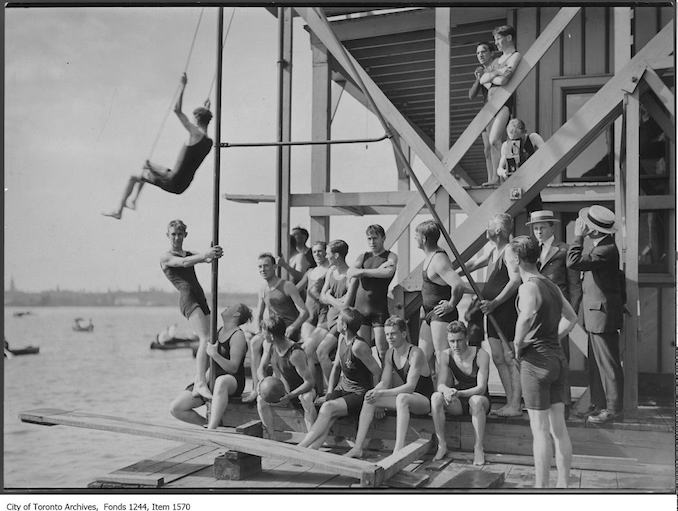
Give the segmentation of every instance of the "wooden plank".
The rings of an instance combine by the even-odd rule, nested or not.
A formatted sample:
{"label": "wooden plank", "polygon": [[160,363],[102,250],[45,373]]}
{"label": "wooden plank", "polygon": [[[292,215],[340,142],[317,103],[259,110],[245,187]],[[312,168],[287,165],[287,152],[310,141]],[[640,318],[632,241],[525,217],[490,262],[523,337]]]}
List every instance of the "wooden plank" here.
{"label": "wooden plank", "polygon": [[[537,124],[536,114],[537,112],[536,104],[537,96],[536,90],[537,86],[537,74],[536,69],[532,69],[528,74],[516,92],[517,104],[517,117],[523,120],[527,126],[536,128]],[[520,46],[529,48],[535,42],[537,35],[537,7],[522,7],[517,10],[517,18],[516,29],[520,36]]]}
{"label": "wooden plank", "polygon": [[[562,62],[563,76],[581,75],[583,73],[582,48],[584,34],[583,27],[583,20],[585,13],[586,7],[579,12],[567,26],[563,32],[561,40],[562,44]],[[552,81],[548,79],[549,84]]]}
{"label": "wooden plank", "polygon": [[497,488],[501,487],[505,479],[506,474],[475,469],[464,470],[440,487],[445,488],[468,489],[480,489]]}
{"label": "wooden plank", "polygon": [[675,117],[675,111],[674,107],[675,101],[675,97],[673,93],[665,84],[653,69],[647,68],[644,73],[643,78],[650,87],[656,96],[672,117]]}
{"label": "wooden plank", "polygon": [[580,489],[599,489],[614,490],[618,488],[617,478],[617,474],[613,472],[602,472],[590,470],[582,470],[581,472]]}
{"label": "wooden plank", "polygon": [[388,479],[387,483],[388,487],[395,488],[417,488],[423,486],[429,481],[430,477],[428,474],[424,473],[401,470],[395,474],[395,475]]}
{"label": "wooden plank", "polygon": [[165,482],[163,477],[159,477],[136,475],[123,475],[110,475],[98,477],[95,481],[100,483],[104,483],[126,485],[135,485],[154,488],[158,488],[164,485]]}
{"label": "wooden plank", "polygon": [[[623,386],[623,407],[627,414],[638,408],[638,361],[639,319],[640,311],[638,281],[639,268],[638,264],[639,250],[638,242],[639,236],[639,198],[640,194],[639,137],[640,113],[639,88],[632,94],[627,94],[626,117],[626,160],[625,165],[626,173],[625,177],[626,183],[625,215],[622,232],[625,237],[624,243],[625,247],[624,266],[626,277],[626,283],[627,307],[631,314],[624,317],[624,327],[621,334],[622,338],[623,368],[624,379]],[[645,74],[655,72],[646,68]]]}
{"label": "wooden plank", "polygon": [[[644,59],[648,54],[667,55],[672,51],[672,34],[673,24],[664,29],[635,57],[624,68],[612,78],[580,109],[515,173],[486,199],[477,211],[457,228],[453,236],[463,260],[477,252],[485,242],[485,233],[488,220],[498,212],[517,213],[558,173],[573,159],[619,114],[623,97],[622,89],[633,85],[646,67]],[[521,188],[523,192],[522,200],[510,201],[510,188]]]}
{"label": "wooden plank", "polygon": [[[436,153],[439,158],[450,148],[450,67],[451,9],[447,7],[440,7],[435,9],[435,66],[434,70],[435,82],[434,132]],[[436,192],[435,208],[445,229],[449,232],[450,226],[450,198],[445,188]]]}
{"label": "wooden plank", "polygon": [[585,60],[585,74],[603,74],[607,72],[606,65],[606,48],[607,44],[605,27],[606,21],[606,7],[586,7],[584,10],[584,26],[586,59]]}
{"label": "wooden plank", "polygon": [[[311,132],[313,140],[329,140],[331,136],[331,77],[327,49],[312,36],[311,40],[312,60],[312,109]],[[313,145],[311,149],[311,192],[328,192],[330,188],[330,147],[325,145]],[[310,242],[321,241],[328,241],[330,224],[328,216],[311,216],[310,223]]]}
{"label": "wooden plank", "polygon": [[[573,454],[571,468],[582,470],[593,470],[601,472],[620,472],[634,474],[643,474],[665,476],[673,473],[674,468],[670,465],[664,465],[641,463],[633,459],[608,456],[598,456]],[[500,453],[489,453],[485,452],[485,459],[492,467],[495,463],[528,466],[534,466],[533,456],[529,455],[506,454]],[[473,461],[473,452],[453,452],[448,459]],[[551,467],[556,467],[555,459],[552,459]]]}
{"label": "wooden plank", "polygon": [[454,199],[465,211],[472,212],[477,206],[440,161],[436,155],[424,141],[419,134],[379,88],[367,73],[336,39],[335,35],[325,20],[321,19],[313,8],[296,8],[297,12],[302,16],[310,28],[331,53],[338,63],[345,71],[348,77],[355,80],[350,74],[351,62],[374,101],[376,106],[389,124],[406,142],[417,154],[423,163]]}
{"label": "wooden plank", "polygon": [[376,464],[384,469],[383,478],[386,481],[413,461],[429,451],[433,444],[433,437],[421,438],[407,445],[398,451],[385,458]]}
{"label": "wooden plank", "polygon": [[[576,6],[561,9],[554,19],[539,36],[535,42],[525,54],[508,84],[504,87],[498,88],[492,101],[486,103],[448,152],[443,161],[443,165],[450,171],[454,169],[491,120],[550,46],[554,43],[559,34],[579,10]],[[423,199],[418,199],[409,203],[398,216],[387,230],[385,247],[390,248],[421,209],[424,203]],[[422,184],[427,195],[432,195],[439,187],[431,177]],[[471,210],[460,204],[467,213],[472,212],[475,217],[477,207]],[[456,196],[452,195],[453,199],[459,203]]]}
{"label": "wooden plank", "polygon": [[20,413],[20,419],[24,422],[30,422],[40,424],[58,424],[70,426],[165,439],[224,448],[264,457],[273,457],[314,464],[321,468],[329,469],[339,474],[358,478],[374,485],[380,482],[375,477],[375,473],[380,472],[382,468],[366,462],[268,440],[234,433],[231,428],[223,428],[213,431],[188,425],[166,426],[146,422],[129,420],[124,418],[93,414],[75,411],[55,410],[46,411],[38,409]]}

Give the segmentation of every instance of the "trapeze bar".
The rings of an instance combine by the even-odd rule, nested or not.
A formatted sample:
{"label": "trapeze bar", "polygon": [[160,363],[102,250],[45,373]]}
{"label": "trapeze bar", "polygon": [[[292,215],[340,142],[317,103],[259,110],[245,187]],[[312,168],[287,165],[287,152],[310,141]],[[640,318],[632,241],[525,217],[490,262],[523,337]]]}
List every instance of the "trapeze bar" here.
{"label": "trapeze bar", "polygon": [[342,144],[365,143],[379,142],[392,137],[386,134],[378,138],[364,139],[325,140],[323,141],[301,141],[279,142],[262,142],[240,143],[236,143],[222,142],[220,145],[221,148],[244,147],[270,147],[311,145],[331,145]]}

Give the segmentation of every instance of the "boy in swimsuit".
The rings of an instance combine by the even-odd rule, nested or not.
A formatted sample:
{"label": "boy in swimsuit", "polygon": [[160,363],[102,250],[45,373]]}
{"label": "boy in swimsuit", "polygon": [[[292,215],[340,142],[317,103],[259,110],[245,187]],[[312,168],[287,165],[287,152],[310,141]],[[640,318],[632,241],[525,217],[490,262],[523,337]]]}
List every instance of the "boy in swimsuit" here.
{"label": "boy in swimsuit", "polygon": [[[489,372],[489,356],[482,348],[469,346],[467,327],[462,321],[452,321],[447,328],[447,339],[450,347],[441,352],[440,359],[437,390],[431,397],[432,416],[439,447],[433,460],[443,459],[447,452],[445,432],[445,414],[456,415],[471,415],[475,437],[473,465],[481,465],[485,463],[483,446],[486,416],[490,409],[489,393],[487,388]],[[447,384],[452,382],[453,386]]]}
{"label": "boy in swimsuit", "polygon": [[[515,118],[509,121],[507,125],[506,130],[508,137],[501,147],[501,156],[499,165],[497,169],[497,175],[504,181],[511,175],[535,153],[544,143],[543,137],[536,133],[528,133],[522,120]],[[527,213],[542,210],[543,206],[542,200],[539,193],[526,207]]]}
{"label": "boy in swimsuit", "polygon": [[[520,53],[516,50],[515,37],[515,29],[507,24],[493,29],[494,42],[497,49],[503,53],[489,65],[489,70],[483,73],[479,80],[480,84],[488,90],[488,101],[492,99],[496,88],[507,84],[519,64],[521,57]],[[498,112],[491,123],[489,141],[492,148],[493,164],[493,175],[491,179],[482,185],[498,185],[498,178],[495,172],[499,164],[498,158],[500,154],[503,135],[505,131],[507,123],[511,116],[515,114],[515,96],[511,96]]]}
{"label": "boy in swimsuit", "polygon": [[325,283],[326,275],[330,265],[326,255],[326,244],[323,240],[313,244],[312,249],[313,257],[316,263],[316,267],[309,269],[299,283],[297,283],[297,289],[301,292],[304,288],[306,291],[306,296],[305,305],[310,315],[302,325],[300,337],[304,340],[308,339],[319,323],[321,324],[325,322],[327,311],[327,306],[320,301],[320,294]]}
{"label": "boy in swimsuit", "polygon": [[[219,331],[216,344],[208,343],[206,350],[207,355],[214,361],[215,375],[212,403],[208,420],[194,410],[207,403],[203,396],[196,396],[192,395],[193,383],[179,394],[170,406],[170,413],[179,420],[198,425],[205,425],[209,429],[216,429],[220,424],[229,402],[229,398],[241,395],[245,385],[245,376],[244,361],[247,348],[246,338],[240,327],[251,319],[252,314],[250,308],[241,303],[227,308],[222,312],[223,326]],[[206,379],[210,380],[209,370]]]}
{"label": "boy in swimsuit", "polygon": [[355,292],[355,286],[349,289],[347,273],[349,268],[345,259],[349,248],[347,243],[342,240],[332,240],[327,247],[327,259],[331,266],[327,272],[324,284],[320,294],[320,300],[327,308],[327,313],[324,321],[319,321],[315,329],[304,341],[304,348],[310,361],[318,362],[321,367],[323,378],[328,385],[333,363],[330,355],[336,348],[339,335],[338,328],[338,317],[341,311],[353,303]]}
{"label": "boy in swimsuit", "polygon": [[219,246],[212,247],[203,253],[193,253],[183,249],[183,241],[188,234],[186,224],[178,219],[170,222],[168,226],[167,236],[170,240],[171,249],[162,256],[160,261],[161,269],[165,275],[180,293],[180,308],[182,313],[199,337],[199,344],[196,356],[196,373],[194,383],[193,396],[200,395],[209,400],[212,396],[205,377],[207,366],[206,346],[210,335],[210,312],[203,290],[198,281],[195,272],[194,265],[201,263],[209,263],[223,255],[223,249]]}
{"label": "boy in swimsuit", "polygon": [[384,249],[385,231],[381,225],[376,224],[368,226],[366,230],[367,242],[370,250],[357,258],[352,267],[348,269],[347,276],[355,281],[351,285],[356,286],[355,307],[364,317],[364,322],[358,335],[370,343],[374,334],[374,341],[380,358],[382,361],[388,347],[384,332],[384,321],[389,317],[387,293],[389,285],[395,273],[398,259],[396,254]]}
{"label": "boy in swimsuit", "polygon": [[447,346],[447,325],[458,318],[457,304],[464,294],[464,284],[459,276],[452,268],[452,264],[447,253],[437,244],[441,233],[437,224],[432,219],[419,224],[415,231],[415,240],[419,249],[423,250],[425,257],[423,264],[422,283],[421,293],[425,318],[420,330],[419,347],[423,352],[427,360],[433,367],[435,362],[433,356],[437,357]]}
{"label": "boy in swimsuit", "polygon": [[[487,281],[483,287],[480,308],[485,315],[491,313],[500,326],[506,342],[501,339],[499,333],[491,322],[487,320],[487,335],[492,357],[506,394],[507,404],[495,412],[499,416],[509,417],[522,415],[521,407],[520,376],[513,354],[512,342],[517,315],[514,302],[521,282],[516,257],[512,250],[509,242],[514,222],[509,214],[495,214],[489,221],[486,236],[492,247],[491,252],[485,252],[471,259],[466,265],[469,272],[488,266]],[[471,288],[465,290],[470,293]]]}
{"label": "boy in swimsuit", "polygon": [[[480,79],[484,73],[490,70],[490,65],[493,60],[496,49],[492,43],[482,42],[477,44],[476,55],[478,61],[480,65],[475,69],[474,74],[475,79],[468,93],[469,100],[473,100],[479,93],[482,95],[483,104],[487,102],[488,90],[480,84]],[[492,182],[495,176],[495,167],[493,167],[493,161],[498,161],[500,156],[492,154],[493,149],[489,142],[489,137],[491,124],[485,128],[481,134],[488,179],[487,182]]]}
{"label": "boy in swimsuit", "polygon": [[[409,423],[410,413],[427,414],[430,410],[430,397],[434,389],[429,367],[421,350],[407,342],[406,323],[401,317],[392,316],[385,321],[385,331],[389,346],[384,359],[381,380],[374,388],[366,393],[359,420],[358,429],[354,446],[344,456],[360,458],[363,454],[363,446],[377,407],[396,410],[396,438],[393,453],[404,447]],[[394,372],[403,383],[392,387]]]}
{"label": "boy in swimsuit", "polygon": [[[295,285],[290,281],[279,278],[276,273],[275,257],[270,253],[263,253],[258,256],[258,272],[265,282],[259,292],[258,301],[254,317],[255,323],[255,331],[259,330],[258,334],[254,335],[248,342],[253,368],[259,366],[264,344],[264,337],[260,327],[262,319],[276,315],[285,323],[285,336],[295,342],[300,339],[300,328],[309,315],[305,305]],[[257,371],[252,371],[253,389],[242,401],[246,403],[255,401],[258,394],[257,390],[259,381]]]}
{"label": "boy in swimsuit", "polygon": [[[181,194],[188,188],[192,181],[195,173],[211,149],[212,141],[207,135],[207,128],[212,116],[208,108],[198,107],[193,112],[195,124],[191,122],[182,111],[183,95],[187,81],[186,72],[181,76],[181,85],[180,92],[174,107],[174,112],[190,135],[187,144],[183,146],[173,170],[146,160],[141,174],[131,176],[123,193],[122,199],[117,210],[101,214],[120,220],[124,207],[135,210],[139,195],[145,183],[149,183],[171,193]],[[136,185],[136,193],[128,204],[128,200],[133,192]]]}
{"label": "boy in swimsuit", "polygon": [[274,431],[273,427],[274,421],[271,406],[286,406],[290,404],[304,410],[304,420],[308,432],[311,428],[317,415],[314,403],[315,395],[313,374],[302,347],[288,338],[286,333],[288,328],[282,318],[274,314],[261,323],[263,336],[265,340],[263,355],[256,371],[260,383],[265,377],[265,372],[269,362],[273,369],[273,374],[283,382],[286,392],[276,404],[266,402],[257,392],[257,408],[264,427],[271,438]]}
{"label": "boy in swimsuit", "polygon": [[341,311],[337,322],[340,334],[339,344],[330,376],[327,392],[322,405],[317,419],[304,439],[298,445],[302,447],[319,448],[323,443],[336,419],[346,416],[358,416],[362,407],[365,393],[376,385],[380,379],[381,369],[372,355],[371,349],[367,343],[357,335],[362,323],[362,318],[359,312],[351,307]]}
{"label": "boy in swimsuit", "polygon": [[527,236],[518,236],[510,242],[517,256],[522,283],[518,292],[517,308],[519,313],[515,330],[514,344],[516,357],[520,362],[520,372],[525,404],[528,412],[533,439],[533,455],[535,467],[535,488],[549,488],[549,474],[554,446],[557,471],[557,488],[568,488],[572,449],[564,415],[568,375],[568,364],[560,342],[577,324],[577,315],[558,287],[546,277],[540,274],[537,267],[540,251],[537,241]]}
{"label": "boy in swimsuit", "polygon": [[294,244],[290,246],[289,262],[286,261],[284,257],[279,256],[277,260],[277,265],[287,271],[290,279],[294,284],[298,284],[309,269],[315,268],[317,264],[313,256],[312,251],[306,244],[309,237],[309,232],[304,228],[298,226],[293,228],[290,235],[291,241],[294,240]]}

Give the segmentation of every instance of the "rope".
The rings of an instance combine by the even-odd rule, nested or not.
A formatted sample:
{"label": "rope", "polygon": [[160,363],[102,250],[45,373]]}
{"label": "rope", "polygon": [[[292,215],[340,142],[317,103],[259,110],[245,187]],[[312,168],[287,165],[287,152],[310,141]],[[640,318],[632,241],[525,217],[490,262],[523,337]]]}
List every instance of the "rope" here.
{"label": "rope", "polygon": [[[223,40],[222,45],[222,49],[225,44],[229,34],[231,26],[235,13],[235,8],[233,8],[227,26]],[[216,80],[216,72],[214,74],[207,94],[205,103],[208,103]]]}
{"label": "rope", "polygon": [[[174,105],[178,96],[181,86],[179,84],[173,94],[169,107],[167,108],[154,141],[149,152],[148,160],[150,160],[156,148],[162,133],[163,133],[165,124]],[[204,11],[204,8],[202,8],[199,15],[190,46],[183,72],[186,73],[188,69],[197,37]]]}

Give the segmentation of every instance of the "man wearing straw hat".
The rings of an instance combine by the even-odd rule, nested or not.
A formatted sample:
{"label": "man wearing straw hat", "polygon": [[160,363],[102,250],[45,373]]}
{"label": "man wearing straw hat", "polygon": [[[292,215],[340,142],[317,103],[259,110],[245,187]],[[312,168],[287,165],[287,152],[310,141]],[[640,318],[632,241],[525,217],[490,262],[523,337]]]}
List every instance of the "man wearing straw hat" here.
{"label": "man wearing straw hat", "polygon": [[[584,326],[588,334],[589,348],[588,347],[589,382],[593,412],[588,419],[591,423],[605,423],[613,420],[622,412],[623,400],[623,375],[620,362],[619,341],[619,331],[622,327],[623,291],[619,267],[619,252],[615,244],[614,233],[616,229],[614,213],[605,207],[595,205],[580,211],[574,227],[574,241],[567,253],[567,268],[583,272],[582,287],[583,295],[582,300],[584,320]],[[583,247],[583,240],[586,235],[593,241],[593,247],[584,254]]]}
{"label": "man wearing straw hat", "polygon": [[[555,224],[560,222],[553,212],[548,210],[533,211],[526,225],[530,227],[534,237],[539,244],[540,250],[540,255],[537,261],[537,267],[540,273],[545,276],[557,286],[575,311],[578,311],[581,300],[581,289],[580,272],[568,269],[566,264],[567,260],[568,247],[566,243],[555,239]],[[566,336],[560,341],[567,360],[569,363],[569,338]],[[569,384],[566,388],[565,415],[567,419],[571,398]]]}

